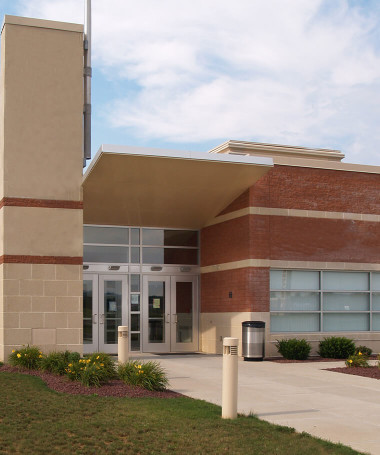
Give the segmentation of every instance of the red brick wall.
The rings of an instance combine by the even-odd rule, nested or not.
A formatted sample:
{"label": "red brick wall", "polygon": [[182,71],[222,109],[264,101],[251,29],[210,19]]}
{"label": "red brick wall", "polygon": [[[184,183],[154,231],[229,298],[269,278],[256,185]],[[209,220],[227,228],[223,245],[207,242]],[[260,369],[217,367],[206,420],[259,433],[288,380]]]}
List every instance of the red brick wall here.
{"label": "red brick wall", "polygon": [[[243,268],[234,270],[207,273],[201,275],[201,312],[205,313],[212,312],[269,312],[269,268]],[[229,292],[232,292],[232,298],[229,298]]]}
{"label": "red brick wall", "polygon": [[380,214],[380,178],[378,174],[320,169],[276,165],[254,185],[250,188],[249,192],[245,192],[220,213],[228,213],[249,206],[284,208],[310,210],[376,214]]}
{"label": "red brick wall", "polygon": [[[322,219],[268,216],[270,225],[270,247],[269,258],[280,260],[319,261],[338,262],[349,262],[378,263],[380,259],[380,223],[376,223],[350,220]],[[255,231],[250,233],[255,239]],[[253,254],[257,253],[254,248]]]}
{"label": "red brick wall", "polygon": [[249,217],[245,216],[207,227],[202,229],[200,239],[201,248],[200,246],[201,265],[203,266],[239,260],[248,258],[249,252],[249,243],[250,239],[249,228]]}
{"label": "red brick wall", "polygon": [[[232,212],[240,209],[245,208],[250,206],[250,191],[249,189],[244,192],[229,205],[218,215],[220,215]],[[261,182],[262,178],[258,181]]]}
{"label": "red brick wall", "polygon": [[[301,261],[378,263],[380,258],[380,223],[351,220],[276,216],[248,215],[204,228],[201,232],[201,266],[205,266],[247,259],[261,259]],[[380,214],[380,176],[375,174],[284,166],[275,166],[270,172],[228,206],[222,213],[227,213],[250,206],[358,213]],[[201,294],[202,312],[269,311],[269,268],[245,268],[234,270],[202,274],[201,280],[202,286]],[[233,298],[229,299],[228,294],[232,290]]]}
{"label": "red brick wall", "polygon": [[201,233],[201,266],[205,266],[247,259],[261,259],[311,261],[346,262],[378,263],[380,258],[380,223],[350,220],[256,215],[249,215],[204,228]]}

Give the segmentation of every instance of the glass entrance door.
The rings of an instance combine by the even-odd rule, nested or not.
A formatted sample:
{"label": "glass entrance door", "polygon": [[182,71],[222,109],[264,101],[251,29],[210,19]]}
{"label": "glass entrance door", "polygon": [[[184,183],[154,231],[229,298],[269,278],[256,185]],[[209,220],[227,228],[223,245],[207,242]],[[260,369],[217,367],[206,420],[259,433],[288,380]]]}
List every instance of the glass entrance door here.
{"label": "glass entrance door", "polygon": [[127,300],[127,277],[124,275],[94,275],[84,276],[84,286],[83,309],[84,313],[83,340],[83,347],[85,353],[100,351],[112,354],[117,354],[118,332],[118,326],[123,325],[128,325]]}
{"label": "glass entrance door", "polygon": [[84,353],[96,352],[98,349],[98,309],[98,275],[94,274],[84,274],[83,279],[83,349]]}
{"label": "glass entrance door", "polygon": [[171,322],[171,350],[177,352],[198,351],[198,322],[197,301],[197,277],[189,276],[176,276],[171,278]]}
{"label": "glass entrance door", "polygon": [[143,352],[177,352],[196,351],[198,347],[197,286],[197,277],[189,276],[144,276],[143,281]]}
{"label": "glass entrance door", "polygon": [[143,280],[143,351],[148,352],[170,352],[170,277],[160,276],[145,276]]}

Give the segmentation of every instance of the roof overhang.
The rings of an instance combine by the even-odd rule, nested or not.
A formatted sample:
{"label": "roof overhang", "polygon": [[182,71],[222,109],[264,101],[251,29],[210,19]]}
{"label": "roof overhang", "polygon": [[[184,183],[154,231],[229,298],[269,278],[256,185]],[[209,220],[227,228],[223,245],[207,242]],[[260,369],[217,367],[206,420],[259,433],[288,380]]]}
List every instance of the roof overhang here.
{"label": "roof overhang", "polygon": [[237,197],[252,185],[274,165],[272,159],[253,156],[237,156],[190,152],[182,152],[134,147],[126,147],[110,145],[102,145],[86,172],[83,180],[84,224],[122,225],[196,229],[200,229],[216,216]]}

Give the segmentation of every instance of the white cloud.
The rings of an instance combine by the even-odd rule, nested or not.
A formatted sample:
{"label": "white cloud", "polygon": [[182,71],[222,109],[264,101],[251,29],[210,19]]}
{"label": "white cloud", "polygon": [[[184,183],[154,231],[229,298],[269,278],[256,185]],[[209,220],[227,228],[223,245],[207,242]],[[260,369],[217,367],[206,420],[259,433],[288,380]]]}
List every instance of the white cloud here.
{"label": "white cloud", "polygon": [[[356,8],[347,0],[234,0],[194,0],[190,2],[178,0],[141,0],[137,2],[122,0],[93,0],[94,65],[103,70],[110,82],[126,83],[122,99],[110,100],[106,109],[108,122],[115,127],[132,129],[137,136],[182,143],[197,142],[229,138],[323,147],[342,148],[350,161],[380,164],[378,124],[380,119],[380,108],[377,99],[380,82],[380,61],[378,35],[374,32],[380,24],[380,9],[365,11]],[[78,22],[83,20],[83,0],[35,0],[23,2],[23,13],[27,15]],[[134,81],[132,90],[126,80]]]}

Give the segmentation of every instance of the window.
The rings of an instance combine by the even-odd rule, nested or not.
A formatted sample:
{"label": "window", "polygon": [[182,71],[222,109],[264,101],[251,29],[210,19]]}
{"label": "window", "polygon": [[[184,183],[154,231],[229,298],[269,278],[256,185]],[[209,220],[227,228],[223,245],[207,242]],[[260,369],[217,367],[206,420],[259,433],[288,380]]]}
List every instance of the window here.
{"label": "window", "polygon": [[313,271],[295,270],[272,270],[270,274],[270,290],[271,332],[335,332],[380,331],[380,272]]}
{"label": "window", "polygon": [[84,263],[141,264],[195,265],[199,264],[199,246],[198,231],[169,229],[139,228],[85,225],[84,230]]}

